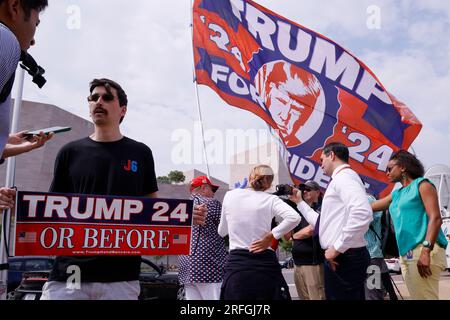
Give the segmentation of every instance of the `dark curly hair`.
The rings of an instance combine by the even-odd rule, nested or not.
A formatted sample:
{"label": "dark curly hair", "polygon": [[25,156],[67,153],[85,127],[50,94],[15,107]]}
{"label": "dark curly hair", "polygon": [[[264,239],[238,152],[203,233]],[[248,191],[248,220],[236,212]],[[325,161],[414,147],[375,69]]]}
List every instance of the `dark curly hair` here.
{"label": "dark curly hair", "polygon": [[[36,10],[39,12],[43,11],[48,5],[48,0],[20,0],[21,6],[23,9],[25,13],[25,18],[28,20],[30,16],[31,12],[31,10]],[[0,0],[0,6],[4,1],[5,0]]]}
{"label": "dark curly hair", "polygon": [[404,167],[406,172],[412,179],[416,179],[424,176],[425,172],[423,164],[418,160],[416,156],[405,150],[399,150],[391,156],[390,160],[395,160],[399,166]]}

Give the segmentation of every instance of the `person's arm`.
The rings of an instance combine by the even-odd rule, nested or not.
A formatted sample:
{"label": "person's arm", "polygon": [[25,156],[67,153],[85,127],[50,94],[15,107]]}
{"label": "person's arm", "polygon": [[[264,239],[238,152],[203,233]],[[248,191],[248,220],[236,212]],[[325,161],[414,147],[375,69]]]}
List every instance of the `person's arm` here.
{"label": "person's arm", "polygon": [[390,193],[389,195],[379,200],[374,200],[376,201],[371,202],[372,211],[374,212],[387,210],[389,207],[392,201],[392,196]]}
{"label": "person's arm", "polygon": [[1,158],[4,159],[22,154],[33,150],[41,147],[55,135],[52,133],[47,135],[41,132],[39,135],[35,136],[30,140],[26,140],[24,135],[25,131],[14,134],[11,134],[9,137]]}
{"label": "person's arm", "polygon": [[272,208],[273,215],[276,217],[280,217],[282,220],[278,225],[265,235],[262,239],[254,241],[250,246],[249,251],[256,253],[261,252],[269,248],[274,240],[280,239],[283,235],[292,230],[300,223],[301,219],[300,215],[291,207],[283,201],[275,196]]}
{"label": "person's arm", "polygon": [[319,216],[319,214],[314,210],[303,200],[302,195],[300,190],[296,189],[294,189],[293,193],[294,194],[289,197],[291,201],[295,202],[297,205],[298,210],[300,211],[307,222],[311,225],[314,230],[316,223],[316,222]]}
{"label": "person's arm", "polygon": [[275,197],[272,209],[275,217],[279,217],[281,221],[277,226],[273,228],[271,232],[274,238],[278,240],[282,237],[282,235],[292,230],[299,224],[301,220],[301,216],[290,206],[286,203],[277,197]]}
{"label": "person's arm", "polygon": [[[442,219],[440,214],[438,201],[438,197],[435,187],[425,180],[419,185],[419,192],[427,214],[428,218],[428,224],[425,239],[430,242],[432,246],[434,246],[440,230],[442,223]],[[425,248],[425,246],[422,250],[417,264],[419,273],[421,277],[425,278],[432,275],[430,267],[430,254],[433,248]]]}
{"label": "person's arm", "polygon": [[289,241],[293,240],[291,239],[293,236],[293,231],[291,231],[289,232],[284,235],[283,234],[283,238],[285,241]]}
{"label": "person's arm", "polygon": [[307,239],[313,236],[314,228],[310,225],[306,227],[293,234],[293,239],[298,240]]}
{"label": "person's arm", "polygon": [[17,68],[18,63],[20,58],[21,52],[20,46],[17,39],[13,33],[4,27],[0,27],[0,66],[1,70],[0,75],[0,92],[3,91],[4,87],[9,80],[11,76]]}
{"label": "person's arm", "polygon": [[10,189],[5,187],[1,187],[0,190],[0,210],[12,209],[14,208],[16,192],[14,189]]}

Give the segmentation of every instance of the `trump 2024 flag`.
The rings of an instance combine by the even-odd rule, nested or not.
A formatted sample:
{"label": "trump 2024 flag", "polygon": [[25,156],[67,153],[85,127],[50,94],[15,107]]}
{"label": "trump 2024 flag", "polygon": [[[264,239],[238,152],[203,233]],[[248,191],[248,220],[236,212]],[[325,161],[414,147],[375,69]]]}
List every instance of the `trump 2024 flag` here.
{"label": "trump 2024 flag", "polygon": [[329,181],[320,167],[321,148],[329,142],[340,141],[349,147],[351,165],[360,175],[369,191],[376,195],[386,195],[392,188],[385,174],[390,156],[399,149],[408,149],[421,130],[422,125],[411,111],[387,91],[371,70],[356,57],[328,38],[289,20],[251,1],[239,0],[196,0],[193,7],[195,71],[198,83],[208,86],[230,105],[250,111],[264,120],[277,134],[284,147],[283,154],[292,179],[295,184],[312,178],[325,188]]}

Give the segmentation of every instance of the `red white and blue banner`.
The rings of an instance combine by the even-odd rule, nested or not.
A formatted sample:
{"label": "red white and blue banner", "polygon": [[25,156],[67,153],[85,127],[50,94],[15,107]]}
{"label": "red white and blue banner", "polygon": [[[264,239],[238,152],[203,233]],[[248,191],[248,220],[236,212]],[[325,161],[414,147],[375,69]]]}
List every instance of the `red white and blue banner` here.
{"label": "red white and blue banner", "polygon": [[18,192],[16,208],[14,256],[27,256],[34,255],[57,256],[61,255],[78,256],[103,255],[169,255],[190,254],[190,249],[193,203],[192,200],[180,200],[109,196],[46,193],[26,192]]}
{"label": "red white and blue banner", "polygon": [[293,181],[297,183],[312,179],[324,187],[330,182],[320,167],[321,148],[329,142],[340,141],[349,147],[352,167],[359,173],[369,191],[376,195],[386,195],[392,188],[386,177],[385,173],[390,156],[399,149],[408,149],[421,130],[422,125],[411,111],[387,91],[371,70],[355,56],[328,38],[276,14],[252,1],[240,0],[196,0],[193,9],[195,70],[198,83],[208,86],[230,105],[250,111],[260,117],[276,132],[284,147],[284,156]]}

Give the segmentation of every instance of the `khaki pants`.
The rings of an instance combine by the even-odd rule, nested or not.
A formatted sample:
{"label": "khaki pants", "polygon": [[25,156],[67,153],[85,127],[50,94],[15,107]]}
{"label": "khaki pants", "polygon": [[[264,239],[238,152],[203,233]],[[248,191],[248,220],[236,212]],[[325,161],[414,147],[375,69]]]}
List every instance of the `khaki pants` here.
{"label": "khaki pants", "polygon": [[439,282],[441,273],[446,267],[446,261],[445,250],[436,244],[430,255],[431,260],[430,267],[432,274],[432,276],[425,278],[421,277],[418,271],[417,265],[423,246],[419,245],[413,250],[409,251],[407,255],[400,257],[402,274],[411,297],[414,300],[439,300]]}
{"label": "khaki pants", "polygon": [[298,295],[300,300],[325,300],[324,281],[324,273],[323,264],[318,265],[313,265],[295,266],[294,273],[294,279]]}

